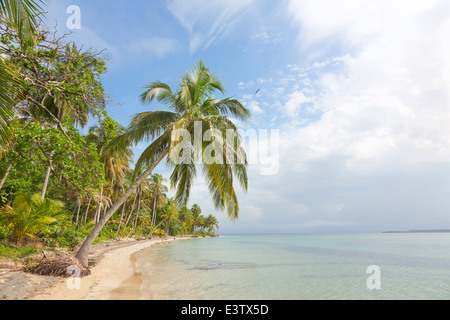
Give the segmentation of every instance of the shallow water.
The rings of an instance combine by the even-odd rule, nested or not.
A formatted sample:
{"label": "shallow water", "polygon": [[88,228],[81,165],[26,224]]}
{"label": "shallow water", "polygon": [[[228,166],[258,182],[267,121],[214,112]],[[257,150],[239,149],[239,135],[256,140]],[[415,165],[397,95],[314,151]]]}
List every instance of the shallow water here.
{"label": "shallow water", "polygon": [[[140,292],[143,299],[205,299],[209,300],[248,299],[256,300],[283,299],[287,300],[312,299],[450,299],[450,234],[446,233],[397,234],[284,235],[258,235],[224,236],[217,238],[202,238],[186,241],[178,241],[150,247],[135,254],[136,259],[135,266],[136,270],[141,276]],[[367,273],[367,268],[374,265],[379,268],[380,274]],[[369,289],[367,283],[369,278],[371,284],[379,282],[381,289]]]}

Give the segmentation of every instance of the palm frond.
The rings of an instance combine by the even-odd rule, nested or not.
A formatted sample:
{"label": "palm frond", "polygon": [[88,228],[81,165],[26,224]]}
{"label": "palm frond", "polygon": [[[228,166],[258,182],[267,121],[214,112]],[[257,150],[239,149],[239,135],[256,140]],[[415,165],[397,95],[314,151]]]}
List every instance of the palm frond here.
{"label": "palm frond", "polygon": [[133,116],[129,125],[126,131],[121,139],[124,139],[130,143],[135,144],[141,141],[149,141],[154,139],[165,131],[169,125],[175,121],[179,120],[179,115],[175,113],[167,111],[151,111],[137,114]]}
{"label": "palm frond", "polygon": [[170,87],[166,84],[162,82],[158,81],[154,81],[145,86],[146,91],[141,94],[140,98],[142,102],[146,104],[150,103],[154,100],[165,103],[169,107],[176,104],[177,97],[172,91]]}
{"label": "palm frond", "polygon": [[183,164],[185,163],[176,165],[170,177],[170,183],[171,187],[176,189],[175,199],[180,207],[186,206],[190,196],[190,192],[194,182],[197,174],[196,165],[192,163]]}
{"label": "palm frond", "polygon": [[224,99],[220,100],[216,100],[212,103],[211,101],[207,101],[207,104],[203,105],[205,114],[213,114],[211,115],[219,114],[225,116],[231,115],[235,117],[240,120],[247,121],[251,117],[251,113],[249,109],[245,108],[238,100],[234,99]]}
{"label": "palm frond", "polygon": [[10,124],[14,117],[14,107],[20,99],[23,84],[16,73],[0,58],[0,145],[6,146],[12,137],[12,134]]}
{"label": "palm frond", "polygon": [[34,46],[34,35],[40,21],[39,15],[43,10],[41,6],[47,1],[41,0],[0,0],[0,12],[4,14],[10,21],[12,25],[17,31],[21,39],[26,46]]}
{"label": "palm frond", "polygon": [[138,172],[144,168],[146,168],[152,163],[153,163],[156,158],[170,146],[171,134],[172,132],[168,131],[159,137],[144,150],[138,159],[135,166],[135,172],[133,177],[133,181],[137,172]]}

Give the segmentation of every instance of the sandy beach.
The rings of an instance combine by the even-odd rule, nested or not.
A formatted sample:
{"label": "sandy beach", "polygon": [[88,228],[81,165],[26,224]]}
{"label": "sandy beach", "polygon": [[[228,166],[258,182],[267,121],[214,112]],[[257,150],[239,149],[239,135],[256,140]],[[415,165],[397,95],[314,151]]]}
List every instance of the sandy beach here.
{"label": "sandy beach", "polygon": [[19,300],[136,300],[140,298],[139,285],[141,280],[139,274],[135,274],[133,254],[141,250],[156,244],[178,240],[190,239],[190,237],[166,237],[139,241],[135,240],[109,242],[93,246],[89,255],[90,275],[79,279],[41,276],[22,272],[6,272],[0,273],[0,299]]}

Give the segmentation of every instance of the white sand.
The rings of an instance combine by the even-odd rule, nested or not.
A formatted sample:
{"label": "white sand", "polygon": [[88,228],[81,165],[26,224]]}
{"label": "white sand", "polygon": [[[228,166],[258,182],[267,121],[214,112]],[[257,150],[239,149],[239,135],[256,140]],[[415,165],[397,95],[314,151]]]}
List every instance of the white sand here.
{"label": "white sand", "polygon": [[[124,300],[134,300],[140,298],[139,290],[137,290],[140,284],[140,277],[136,275],[133,267],[132,254],[146,248],[158,243],[166,242],[183,239],[189,239],[189,237],[172,237],[165,239],[153,239],[142,241],[134,241],[125,247],[115,248],[105,252],[103,258],[99,260],[91,270],[91,275],[81,278],[70,278],[62,280],[55,286],[37,294],[29,299],[33,300],[107,300],[111,299]],[[79,279],[79,288],[77,288],[77,282]]]}

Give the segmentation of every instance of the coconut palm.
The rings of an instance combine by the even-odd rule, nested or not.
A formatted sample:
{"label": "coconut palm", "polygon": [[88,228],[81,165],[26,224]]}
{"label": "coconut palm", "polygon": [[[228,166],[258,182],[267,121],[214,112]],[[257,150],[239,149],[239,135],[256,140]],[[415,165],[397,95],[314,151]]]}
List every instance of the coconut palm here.
{"label": "coconut palm", "polygon": [[[167,157],[166,164],[173,169],[170,179],[171,187],[176,189],[175,199],[181,207],[187,203],[193,183],[197,174],[197,164],[200,165],[216,209],[227,210],[229,218],[233,220],[238,218],[239,207],[234,185],[234,177],[236,177],[242,189],[247,191],[247,161],[245,152],[241,145],[237,127],[228,116],[245,121],[250,117],[250,112],[237,100],[228,98],[224,99],[217,99],[212,95],[217,92],[224,93],[224,84],[206,68],[201,60],[191,71],[181,78],[177,91],[173,92],[169,85],[158,81],[150,83],[140,98],[145,103],[150,103],[156,100],[166,104],[170,111],[148,111],[134,115],[126,132],[116,143],[120,145],[135,144],[144,141],[153,141],[144,151],[136,163],[136,167],[144,167],[145,171],[134,182],[130,187],[105,214],[83,243],[76,255],[82,265],[87,267],[87,258],[91,246],[103,227],[114,213],[163,159]],[[210,155],[221,156],[221,161],[211,161],[210,157],[205,157],[205,151],[210,151],[211,145],[218,146]],[[227,130],[236,133],[232,141],[223,138]],[[189,138],[180,142],[180,128],[189,134]],[[206,134],[210,137],[211,143],[202,141]],[[180,163],[180,152],[183,159]]]}
{"label": "coconut palm", "polygon": [[157,210],[162,204],[163,206],[165,201],[166,197],[165,193],[169,190],[168,189],[164,184],[164,183],[166,179],[160,174],[153,174],[152,177],[152,181],[150,185],[151,194],[152,210],[152,225],[155,225],[156,221],[156,214]]}
{"label": "coconut palm", "polygon": [[169,233],[170,223],[178,218],[178,208],[176,203],[174,199],[170,198],[171,199],[168,199],[166,204],[164,208],[163,209],[163,213],[161,217],[164,221],[165,227],[165,232],[168,236]]}
{"label": "coconut palm", "polygon": [[199,205],[197,204],[193,204],[191,208],[192,215],[193,219],[192,222],[192,227],[193,235],[195,235],[195,233],[196,227],[200,225],[200,221],[201,219],[200,217],[201,213],[201,209]]}
{"label": "coconut palm", "polygon": [[[132,149],[128,147],[122,148],[118,148],[110,143],[113,139],[113,138],[123,133],[124,128],[117,122],[108,117],[104,119],[100,119],[99,124],[90,128],[88,133],[85,138],[87,143],[94,143],[96,146],[105,170],[105,183],[109,188],[109,198],[112,199],[122,189],[125,176],[125,173],[130,171],[129,163],[132,159],[133,155]],[[104,193],[104,186],[102,186],[100,192],[99,205],[98,212],[100,212]],[[96,218],[101,215],[96,214]]]}
{"label": "coconut palm", "polygon": [[214,233],[215,228],[218,228],[218,221],[216,217],[214,215],[210,214],[205,218],[205,227],[212,236],[215,232]]}
{"label": "coconut palm", "polygon": [[184,236],[192,227],[194,222],[194,219],[193,214],[191,210],[185,206],[186,207],[182,207],[179,211],[179,219],[181,223],[181,232]]}

